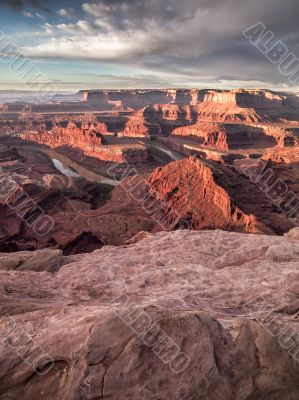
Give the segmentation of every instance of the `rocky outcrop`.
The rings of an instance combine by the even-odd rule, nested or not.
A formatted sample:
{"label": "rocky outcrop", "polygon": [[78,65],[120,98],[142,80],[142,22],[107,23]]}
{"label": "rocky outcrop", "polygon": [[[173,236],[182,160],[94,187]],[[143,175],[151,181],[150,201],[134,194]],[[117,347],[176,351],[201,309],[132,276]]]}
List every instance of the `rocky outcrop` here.
{"label": "rocky outcrop", "polygon": [[119,248],[105,247],[89,255],[65,257],[66,264],[55,274],[43,271],[0,270],[1,324],[0,399],[20,398],[30,400],[42,397],[46,400],[92,399],[117,400],[123,399],[150,400],[214,399],[229,400],[293,400],[299,398],[298,335],[298,286],[296,282],[298,263],[298,241],[284,237],[258,236],[214,231],[194,232],[179,231],[171,233],[159,233],[132,245]]}
{"label": "rocky outcrop", "polygon": [[[276,143],[274,137],[280,135],[268,135],[273,138],[267,138],[267,133],[260,130],[262,140],[259,140],[257,128],[248,126],[255,124],[275,122],[286,122],[284,119],[285,115],[290,113],[291,107],[286,101],[287,96],[276,94],[272,92],[264,90],[240,90],[224,91],[208,90],[176,91],[169,91],[174,100],[166,104],[151,104],[135,113],[130,117],[125,130],[121,133],[125,136],[152,136],[159,135],[166,136],[173,133],[178,129],[181,132],[186,131],[188,135],[191,130],[202,130],[204,136],[208,136],[212,128],[212,135],[217,135],[214,129],[206,123],[212,122],[219,126],[220,131],[226,129],[220,123],[240,124],[235,126],[227,126],[228,132],[240,131],[241,139],[246,140],[246,134],[248,137],[247,141],[255,140],[268,142],[273,145]],[[206,142],[217,143],[218,139],[212,138]],[[219,138],[219,143],[223,142],[223,139]],[[203,132],[206,127],[207,133]]]}
{"label": "rocky outcrop", "polygon": [[143,109],[132,114],[129,118],[124,129],[118,136],[137,137],[148,137],[154,135],[159,135],[160,131],[159,125],[154,121],[149,122],[146,118],[146,111]]}
{"label": "rocky outcrop", "polygon": [[174,99],[170,102],[176,104],[183,105],[190,104],[192,101],[192,90],[186,89],[172,89],[168,90],[168,95],[172,97]]}
{"label": "rocky outcrop", "polygon": [[70,217],[81,211],[99,207],[104,204],[112,188],[91,183],[82,178],[70,178],[60,175],[49,158],[37,148],[36,152],[24,149],[19,151],[21,158],[17,161],[1,163],[0,180],[0,251],[12,252],[12,251],[42,249],[48,247],[58,248],[67,251],[76,251],[74,245],[71,250],[69,244],[80,239],[80,251],[91,251],[102,246],[101,237],[86,244],[86,239],[82,235],[88,232],[86,221],[75,229]]}
{"label": "rocky outcrop", "polygon": [[131,90],[93,90],[81,92],[83,102],[85,102],[107,107],[115,105],[116,107],[139,109],[152,104],[171,104],[186,105],[203,103],[211,103],[226,104],[248,108],[258,108],[281,107],[289,95],[283,95],[267,90],[257,89],[259,90],[245,90],[241,89],[227,90],[169,89],[153,90]]}
{"label": "rocky outcrop", "polygon": [[134,165],[147,164],[153,161],[151,154],[148,148],[141,144],[131,144],[133,145],[125,144],[121,144],[117,145],[111,145],[92,147],[94,146],[86,146],[84,153],[88,156],[98,158],[103,161],[107,161],[115,163],[128,163],[133,166]]}
{"label": "rocky outcrop", "polygon": [[260,115],[254,108],[244,108],[227,103],[205,102],[197,104],[194,108],[197,114],[197,120],[202,122],[208,121],[212,122],[215,121],[222,122],[245,123],[252,123],[265,122],[269,121],[269,117]]}
{"label": "rocky outcrop", "polygon": [[107,129],[106,126],[101,124],[93,125],[80,124],[80,126],[70,121],[65,127],[60,125],[56,125],[49,131],[43,130],[42,132],[30,133],[25,133],[21,135],[22,139],[35,141],[41,144],[45,144],[53,148],[65,146],[69,146],[73,147],[84,148],[89,145],[92,146],[98,146],[102,144],[102,140],[101,131]]}
{"label": "rocky outcrop", "polygon": [[[34,250],[49,247],[63,250],[64,254],[73,254],[93,251],[105,245],[122,245],[140,232],[156,232],[162,230],[173,230],[183,226],[195,230],[220,228],[231,231],[254,233],[281,234],[288,231],[292,226],[292,222],[278,207],[276,203],[272,203],[265,191],[236,169],[213,161],[205,162],[192,157],[156,169],[148,179],[141,175],[128,176],[131,171],[122,172],[116,163],[110,171],[112,178],[124,178],[119,185],[109,194],[110,189],[89,183],[81,178],[69,178],[57,175],[48,175],[37,181],[22,175],[7,173],[0,178],[3,185],[15,183],[13,190],[1,199],[0,250],[6,252]],[[30,173],[23,169],[23,173]]]}
{"label": "rocky outcrop", "polygon": [[162,105],[156,104],[146,108],[145,113],[148,118],[151,119],[151,117],[156,119],[158,116],[161,120],[161,124],[165,120],[174,121],[177,123],[189,123],[193,121],[197,118],[196,112],[195,112],[193,107],[187,104],[176,104]]}
{"label": "rocky outcrop", "polygon": [[263,190],[232,168],[211,161],[206,162],[193,157],[174,162],[164,167],[156,169],[149,178],[150,190],[161,203],[168,219],[174,226],[182,223],[190,228],[198,230],[216,228],[245,232],[258,233],[282,233],[287,231],[292,227],[292,223],[269,199]]}
{"label": "rocky outcrop", "polygon": [[287,137],[286,130],[281,129],[282,133],[276,128],[265,128],[262,126],[252,126],[244,124],[213,123],[203,122],[199,122],[194,125],[180,127],[173,130],[172,135],[179,136],[188,137],[197,141],[201,144],[205,146],[217,148],[223,150],[254,148],[258,149],[262,148],[273,147],[279,144],[291,143],[291,141],[286,138],[291,136],[290,133]]}
{"label": "rocky outcrop", "polygon": [[[102,145],[103,141],[101,132],[107,128],[105,124],[100,123],[94,124],[87,124],[83,123],[77,124],[70,122],[64,127],[60,126],[54,126],[52,130],[32,133],[25,133],[21,135],[22,139],[29,141],[33,141],[54,148],[61,148],[66,147],[81,150],[84,155],[104,161],[120,163],[124,163],[128,162],[134,165],[150,163],[153,161],[149,151],[144,145],[136,144],[128,145],[130,144],[108,145]],[[140,129],[140,125],[137,125],[136,130]]]}
{"label": "rocky outcrop", "polygon": [[237,89],[235,90],[207,90],[199,91],[198,94],[197,103],[202,102],[207,103],[228,104],[233,106],[237,106],[247,108],[273,108],[282,106],[286,96],[278,94],[268,90],[251,90]]}
{"label": "rocky outcrop", "polygon": [[6,135],[7,134],[19,134],[25,132],[35,132],[44,130],[47,126],[45,122],[40,120],[38,116],[33,116],[32,119],[18,118],[18,115],[14,115],[10,117],[4,114],[3,117],[1,115],[0,126],[0,134]]}
{"label": "rocky outcrop", "polygon": [[152,137],[167,136],[176,128],[180,126],[190,125],[198,117],[192,106],[188,105],[171,104],[165,105],[157,104],[153,104],[142,109],[137,112],[135,112],[129,117],[124,130],[119,133],[118,136],[139,137]]}
{"label": "rocky outcrop", "polygon": [[189,137],[192,139],[196,139],[200,144],[204,145],[218,148],[223,149],[228,149],[229,147],[228,143],[227,136],[226,126],[222,124],[212,123],[199,123],[189,126],[185,126],[177,128],[173,130],[172,135],[176,136]]}
{"label": "rocky outcrop", "polygon": [[197,111],[199,119],[203,121],[243,122],[247,123],[268,122],[278,122],[285,123],[298,121],[297,111],[298,109],[298,103],[294,99],[295,96],[285,93],[277,93],[267,90],[249,90],[238,89],[234,90],[201,90],[192,92],[192,103]]}
{"label": "rocky outcrop", "polygon": [[167,104],[175,100],[176,94],[166,90],[96,90],[92,91],[83,91],[83,101],[88,103],[95,104],[99,106],[102,106],[105,110],[110,108],[127,109],[140,109],[150,104],[159,103],[163,104]]}
{"label": "rocky outcrop", "polygon": [[299,144],[299,128],[291,127],[286,127],[274,125],[260,125],[262,126],[257,125],[257,127],[261,127],[266,135],[271,136],[277,141],[277,145],[281,147],[289,147],[298,146]]}
{"label": "rocky outcrop", "polygon": [[[142,195],[139,186],[134,184],[136,195],[132,194],[132,186],[129,193],[124,185],[114,189],[110,195],[112,188],[106,185],[93,184],[81,178],[71,178],[53,174],[44,176],[39,180],[34,180],[22,175],[8,172],[0,174],[1,191],[0,196],[0,251],[5,252],[39,250],[47,248],[60,249],[67,255],[88,252],[101,248],[104,244],[117,245],[123,244],[141,231],[151,231],[158,227],[155,221],[148,212],[144,210],[142,198],[146,196],[146,192]],[[137,195],[142,196],[139,201]],[[28,173],[24,168],[23,173]]]}
{"label": "rocky outcrop", "polygon": [[[62,105],[58,115],[45,114],[45,110],[35,110],[33,105],[30,110],[20,110],[10,114],[3,114],[0,123],[0,133],[20,134],[25,132],[25,137],[33,139],[35,133],[43,135],[48,142],[64,142],[63,136],[70,144],[74,140],[83,148],[83,143],[94,145],[94,136],[118,135],[132,137],[155,137],[171,135],[178,128],[181,135],[189,134],[189,130],[200,131],[203,124],[212,123],[217,125],[228,124],[236,124],[235,129],[240,131],[240,140],[246,140],[245,131],[249,140],[268,140],[275,144],[278,137],[278,144],[285,146],[297,145],[298,115],[298,102],[296,96],[288,94],[280,94],[265,90],[191,90],[175,89],[173,90],[123,90],[89,91],[84,94],[84,100],[82,104],[91,108],[87,113],[83,109],[75,115],[70,115],[67,111],[78,111],[74,104]],[[212,138],[207,140],[208,144],[219,143],[222,147],[223,138]],[[259,127],[262,139],[253,134]],[[210,136],[210,127],[206,125],[207,132],[202,136]],[[227,126],[228,132],[234,131],[234,127]],[[224,126],[219,126],[220,131],[225,130]],[[95,113],[101,109],[102,113]],[[52,137],[45,137],[50,133]]]}
{"label": "rocky outcrop", "polygon": [[14,253],[0,253],[0,270],[15,271],[29,271],[42,272],[44,271],[53,273],[58,271],[63,264],[64,261],[61,250],[45,249],[42,250],[34,251],[29,251]]}
{"label": "rocky outcrop", "polygon": [[153,105],[168,106],[170,115],[174,106],[192,107],[192,114],[197,115],[203,121],[232,122],[272,122],[291,123],[298,127],[298,95],[287,93],[277,93],[267,90],[247,90],[239,89],[235,90],[179,89],[159,90],[101,90],[80,92],[77,96],[82,98],[82,102],[61,102],[50,104],[12,104],[4,105],[11,114],[7,114],[6,119],[9,120],[14,114],[20,113],[25,116],[34,114],[59,113],[66,112],[66,116],[69,111],[87,114],[95,112],[104,111],[111,114],[118,113],[138,111]]}

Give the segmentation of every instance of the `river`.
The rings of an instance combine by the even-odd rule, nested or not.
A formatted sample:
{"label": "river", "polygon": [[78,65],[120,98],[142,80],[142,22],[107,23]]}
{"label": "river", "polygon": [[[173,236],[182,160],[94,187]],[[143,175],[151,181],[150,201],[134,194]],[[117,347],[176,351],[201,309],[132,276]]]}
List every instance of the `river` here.
{"label": "river", "polygon": [[[120,184],[120,181],[114,180],[101,175],[97,174],[92,171],[88,170],[82,166],[77,165],[74,161],[68,160],[70,164],[73,164],[71,168],[65,165],[62,161],[67,159],[67,157],[56,154],[63,160],[61,161],[56,158],[51,158],[52,161],[56,169],[61,173],[66,176],[75,178],[82,177],[90,181],[97,182],[97,183],[109,185],[114,187]],[[74,164],[74,169],[73,167]]]}
{"label": "river", "polygon": [[60,161],[56,159],[52,159],[52,161],[56,169],[64,175],[68,177],[72,177],[77,178],[75,177],[80,177],[80,175],[71,169],[67,167],[64,166]]}

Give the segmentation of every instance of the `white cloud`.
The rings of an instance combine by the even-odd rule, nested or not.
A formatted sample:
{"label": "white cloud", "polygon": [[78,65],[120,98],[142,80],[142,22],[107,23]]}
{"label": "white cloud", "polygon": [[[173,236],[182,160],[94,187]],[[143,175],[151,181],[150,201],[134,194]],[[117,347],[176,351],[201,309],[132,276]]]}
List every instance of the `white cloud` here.
{"label": "white cloud", "polygon": [[94,28],[92,24],[87,21],[83,20],[81,20],[76,23],[72,24],[59,24],[53,27],[56,29],[76,35],[80,34],[85,35],[96,35],[98,30],[94,29]]}
{"label": "white cloud", "polygon": [[76,16],[76,13],[74,9],[73,8],[69,8],[67,9],[62,8],[57,11],[57,14],[63,17],[71,18]]}
{"label": "white cloud", "polygon": [[57,12],[58,15],[63,16],[68,16],[69,15],[67,11],[66,10],[62,8],[63,9],[59,9]]}
{"label": "white cloud", "polygon": [[112,7],[104,4],[97,4],[83,3],[82,7],[83,11],[84,11],[94,17],[101,17],[105,15],[110,11]]}
{"label": "white cloud", "polygon": [[121,39],[115,36],[110,36],[109,38],[98,35],[93,37],[92,36],[88,37],[88,40],[79,36],[57,38],[53,38],[46,43],[31,47],[26,47],[22,49],[23,54],[29,57],[58,57],[97,60],[116,60],[122,57],[126,57],[130,50],[132,43]]}
{"label": "white cloud", "polygon": [[[39,45],[28,45],[22,49],[23,53],[32,57],[59,57],[83,60],[109,61],[123,65],[138,66],[142,70],[164,72],[172,75],[201,77],[210,81],[224,75],[245,79],[266,80],[271,79],[278,82],[282,77],[278,76],[275,68],[266,61],[242,36],[243,31],[261,18],[271,27],[275,21],[270,12],[274,0],[253,0],[241,6],[238,0],[172,0],[171,7],[161,0],[152,0],[148,2],[137,0],[98,0],[97,3],[82,3],[83,16],[71,23],[44,24]],[[289,16],[289,7],[276,5],[275,10],[288,21],[295,18]],[[58,15],[66,18],[75,16],[74,9],[60,8]],[[295,23],[292,33],[299,31]],[[290,5],[293,0],[284,0]],[[282,24],[278,24],[276,29],[281,29]]]}
{"label": "white cloud", "polygon": [[37,18],[45,20],[46,19],[44,15],[37,13],[35,13],[35,15]]}
{"label": "white cloud", "polygon": [[24,10],[23,15],[27,18],[33,18],[34,17],[32,13],[28,12],[25,12]]}
{"label": "white cloud", "polygon": [[44,36],[52,36],[54,33],[53,26],[51,24],[47,23],[46,22],[43,26],[43,32],[41,32],[41,35]]}

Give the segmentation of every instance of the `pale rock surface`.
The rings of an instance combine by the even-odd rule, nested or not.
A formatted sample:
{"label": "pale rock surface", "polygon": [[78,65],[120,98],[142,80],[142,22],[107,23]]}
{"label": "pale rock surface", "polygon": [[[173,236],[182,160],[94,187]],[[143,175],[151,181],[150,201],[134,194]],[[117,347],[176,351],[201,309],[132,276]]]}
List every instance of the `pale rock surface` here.
{"label": "pale rock surface", "polygon": [[291,229],[289,232],[285,233],[285,236],[289,237],[291,239],[299,240],[299,227],[294,227],[296,228]]}
{"label": "pale rock surface", "polygon": [[[196,232],[192,231],[159,232],[131,245],[119,247],[106,246],[90,254],[66,257],[57,273],[49,273],[46,264],[43,271],[0,270],[0,300],[1,304],[0,335],[0,400],[69,400],[73,399],[140,400],[297,400],[299,396],[299,367],[294,358],[299,347],[297,339],[299,300],[299,273],[298,242],[286,236],[247,235],[216,230]],[[144,321],[157,322],[160,330],[189,357],[185,367],[179,374],[168,361],[162,362],[163,340],[160,357],[142,336],[147,325]],[[124,314],[132,321],[137,314],[143,315],[143,324],[131,325],[124,322]],[[21,258],[16,252],[11,257]]]}
{"label": "pale rock surface", "polygon": [[58,271],[63,262],[62,250],[47,249],[43,249],[32,252],[33,251],[26,251],[14,253],[0,253],[0,270],[6,270],[29,271],[34,271],[38,272],[41,271],[54,272]]}

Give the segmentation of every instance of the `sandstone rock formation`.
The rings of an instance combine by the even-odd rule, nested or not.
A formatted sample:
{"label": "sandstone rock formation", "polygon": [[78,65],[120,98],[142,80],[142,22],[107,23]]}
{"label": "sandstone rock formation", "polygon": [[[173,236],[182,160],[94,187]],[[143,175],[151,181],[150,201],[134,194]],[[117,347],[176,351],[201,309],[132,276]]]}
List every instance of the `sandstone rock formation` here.
{"label": "sandstone rock formation", "polygon": [[[156,226],[150,215],[144,211],[142,201],[136,200],[136,196],[131,193],[127,193],[127,189],[121,186],[117,188],[110,194],[112,187],[91,183],[82,178],[70,178],[55,174],[55,169],[48,175],[43,175],[46,171],[44,166],[42,174],[36,172],[33,180],[31,172],[19,164],[18,170],[22,175],[9,171],[0,173],[1,192],[0,197],[0,251],[7,252],[43,249],[48,247],[63,250],[64,254],[73,254],[92,251],[101,247],[105,244],[121,245],[141,231],[152,231]],[[140,187],[136,187],[136,191],[141,196]],[[145,192],[142,197],[147,197]]]}
{"label": "sandstone rock formation", "polygon": [[256,107],[257,108],[267,108],[271,107],[273,108],[282,106],[286,96],[275,93],[269,90],[257,89],[250,90],[238,89],[233,90],[214,90],[198,91],[198,102],[200,102],[203,96],[203,102],[210,103],[229,104],[246,108]]}
{"label": "sandstone rock formation", "polygon": [[44,144],[53,148],[57,149],[63,153],[70,156],[73,154],[75,161],[77,160],[76,152],[72,152],[71,149],[80,150],[85,156],[113,163],[129,163],[138,166],[144,164],[150,164],[153,160],[149,151],[146,147],[141,144],[131,144],[101,145],[102,141],[100,134],[92,132],[87,133],[84,130],[79,133],[80,137],[76,134],[77,129],[67,128],[67,135],[64,129],[54,129],[52,133],[25,134],[21,137],[27,141],[36,142],[40,144]]}
{"label": "sandstone rock formation", "polygon": [[[44,166],[32,174],[31,170],[24,168],[23,164],[18,164],[19,174],[8,172],[2,173],[1,182],[14,182],[15,186],[9,194],[1,199],[0,206],[2,218],[0,222],[0,249],[7,252],[40,249],[47,247],[64,250],[64,254],[73,254],[92,251],[105,245],[120,245],[125,243],[141,231],[154,232],[161,230],[172,230],[182,226],[197,230],[218,228],[240,232],[270,233],[282,234],[292,228],[292,221],[267,196],[263,188],[255,184],[239,170],[216,162],[207,162],[191,157],[156,169],[149,177],[138,175],[127,177],[110,193],[105,187],[90,183],[81,178],[69,178],[61,176]],[[41,210],[50,220],[53,226],[46,235],[38,235],[39,224],[33,224]],[[110,171],[117,175],[122,172],[115,169]],[[298,185],[290,187],[299,192]]]}
{"label": "sandstone rock formation", "polygon": [[19,135],[22,131],[22,137],[52,146],[75,145],[85,152],[85,146],[97,147],[105,142],[105,137],[115,135],[139,138],[149,137],[154,138],[175,135],[197,138],[203,146],[210,146],[221,149],[247,149],[251,147],[264,148],[278,146],[298,146],[298,112],[299,104],[297,96],[286,93],[276,93],[266,90],[193,90],[151,90],[95,91],[85,92],[83,104],[96,105],[104,112],[98,113],[96,109],[87,113],[83,110],[76,114],[70,115],[74,105],[64,105],[61,110],[57,108],[60,114],[47,114],[31,107],[31,110],[20,110],[2,115],[0,121],[0,133]]}
{"label": "sandstone rock formation", "polygon": [[127,162],[131,165],[149,164],[153,161],[150,152],[147,147],[141,144],[121,144],[117,145],[110,145],[102,146],[94,148],[93,146],[87,146],[84,153],[88,156],[98,158],[103,161],[109,161],[109,162],[122,164]]}
{"label": "sandstone rock formation", "polygon": [[[292,129],[287,126],[294,123],[291,118],[296,119],[295,109],[298,105],[294,106],[289,100],[288,95],[281,95],[267,90],[239,90],[225,91],[207,90],[177,91],[170,91],[173,98],[173,102],[152,104],[133,113],[121,134],[125,136],[164,136],[172,133],[183,135],[202,136],[206,139],[204,145],[213,145],[228,149],[232,140],[234,147],[240,141],[239,147],[243,145],[248,148],[248,143],[255,143],[259,146],[273,146],[277,144],[286,145],[293,145],[298,144],[297,135],[294,131],[296,123]],[[221,138],[215,140],[214,136],[218,136],[218,129],[220,133],[225,130],[224,136],[232,136],[225,141]],[[260,126],[260,124],[275,123],[281,123],[281,127],[268,125]],[[215,124],[214,128],[206,122],[211,122]]]}
{"label": "sandstone rock formation", "polygon": [[[149,150],[140,144],[131,144],[103,145],[104,142],[102,133],[107,133],[107,126],[103,123],[98,123],[94,124],[67,122],[65,128],[62,124],[54,125],[51,130],[47,131],[43,129],[35,132],[26,132],[20,135],[22,139],[48,146],[55,149],[72,148],[81,150],[84,155],[96,158],[102,161],[106,161],[114,163],[124,163],[129,162],[136,165],[149,163],[153,162]],[[137,137],[141,126],[137,124],[135,132]]]}
{"label": "sandstone rock formation", "polygon": [[296,227],[292,229],[283,236],[285,236],[291,239],[299,240],[299,228],[297,227]]}
{"label": "sandstone rock formation", "polygon": [[149,104],[158,103],[167,104],[175,100],[176,96],[176,91],[172,92],[167,90],[96,90],[92,91],[83,91],[83,101],[92,104],[103,107],[106,109],[110,107],[116,106],[116,108],[129,109],[139,109],[144,107]]}
{"label": "sandstone rock formation", "polygon": [[157,118],[157,116],[161,116],[159,117],[163,120],[177,121],[175,122],[180,123],[192,122],[197,116],[195,112],[193,107],[185,103],[186,104],[173,104],[165,105],[155,104],[146,108],[144,113],[149,117]]}
{"label": "sandstone rock formation", "polygon": [[[167,89],[163,90],[106,90],[81,92],[73,100],[38,105],[23,103],[4,105],[0,112],[0,400],[98,400],[295,400],[299,398],[298,280],[299,250],[299,113],[298,95],[264,90],[230,90]],[[58,161],[78,174],[69,177],[62,167],[61,172],[51,160]],[[109,175],[116,187],[101,183],[103,176]],[[180,160],[165,165],[172,158]]]}
{"label": "sandstone rock formation", "polygon": [[0,270],[1,323],[0,388],[0,400],[21,398],[25,400],[43,399],[48,400],[110,399],[159,400],[215,399],[228,400],[294,400],[299,397],[298,334],[298,241],[285,237],[247,235],[218,231],[189,232],[178,231],[171,233],[162,232],[132,245],[119,248],[106,247],[87,255],[65,257],[58,272],[49,272],[45,262],[44,271],[20,271],[8,267]]}
{"label": "sandstone rock formation", "polygon": [[65,145],[82,148],[89,145],[94,146],[98,146],[102,144],[101,131],[107,129],[105,125],[95,126],[87,126],[83,123],[79,128],[75,123],[69,122],[65,127],[58,125],[54,126],[49,132],[45,131],[39,132],[35,134],[29,133],[25,133],[21,136],[26,140],[36,141],[39,143],[48,145],[51,147],[60,147]]}
{"label": "sandstone rock formation", "polygon": [[154,118],[147,119],[147,109],[142,109],[136,112],[135,112],[130,116],[128,121],[123,131],[119,134],[120,136],[137,137],[146,137],[155,135],[159,135],[161,130],[160,126]]}
{"label": "sandstone rock formation", "polygon": [[283,147],[289,147],[298,146],[299,144],[299,128],[291,127],[286,127],[274,125],[275,126],[272,125],[268,126],[261,126],[265,134],[273,137],[276,139],[278,146]]}
{"label": "sandstone rock formation", "polygon": [[[242,168],[257,164],[262,160],[271,160],[276,179],[281,179],[295,195],[299,194],[298,141],[298,96],[264,90],[233,90],[229,91],[168,89],[156,90],[92,91],[85,93],[84,104],[91,112],[74,112],[78,104],[73,105],[64,103],[60,113],[46,112],[24,104],[19,111],[7,109],[0,116],[1,143],[12,147],[3,147],[0,172],[18,181],[16,198],[25,188],[39,207],[43,207],[55,223],[55,230],[47,237],[38,239],[5,202],[0,204],[2,210],[0,249],[6,251],[42,249],[46,247],[63,250],[65,254],[92,251],[104,245],[122,245],[141,231],[157,231],[161,229],[175,229],[183,224],[194,229],[219,228],[238,231],[283,234],[291,228],[292,222],[268,196],[266,191],[243,174]],[[110,195],[78,178],[70,179],[60,184],[61,177],[48,158],[56,159],[54,152],[62,163],[86,178],[98,182],[106,175],[116,180],[127,178]],[[163,165],[174,158],[171,148],[186,156],[195,155],[207,162],[191,159],[178,162],[154,171],[158,165]],[[141,180],[141,188],[134,184],[135,178]],[[98,112],[102,106],[105,111]]]}
{"label": "sandstone rock formation", "polygon": [[44,250],[30,251],[21,252],[13,253],[0,253],[0,270],[25,271],[30,271],[41,272],[45,271],[53,273],[58,271],[61,266],[63,265],[64,259],[62,255],[62,251],[58,250],[48,249],[42,249]]}
{"label": "sandstone rock formation", "polygon": [[58,113],[72,111],[84,113],[103,111],[109,112],[138,111],[150,105],[171,106],[175,105],[189,107],[203,120],[209,121],[244,122],[250,123],[255,122],[292,122],[298,126],[298,111],[299,103],[297,94],[283,93],[277,93],[267,90],[245,90],[241,89],[231,90],[183,89],[162,89],[160,90],[96,90],[78,92],[77,101],[67,102],[62,101],[50,104],[29,104],[25,103],[19,104],[5,104],[3,109],[8,113],[22,113],[26,115],[30,113]]}
{"label": "sandstone rock formation", "polygon": [[[93,181],[93,175],[101,175],[103,180],[111,178],[118,180],[118,176],[128,175],[136,173],[150,173],[157,165],[161,165],[161,163],[156,161],[152,156],[150,149],[140,143],[124,144],[120,143],[96,147],[86,147],[84,151],[78,148],[73,148],[66,146],[55,149],[56,153],[75,165],[74,169],[80,173],[83,167],[84,172],[83,176],[84,176]],[[48,148],[43,149],[48,152]],[[96,177],[96,182],[99,180]]]}
{"label": "sandstone rock formation", "polygon": [[128,118],[124,129],[118,133],[118,136],[137,137],[155,137],[164,136],[170,134],[174,128],[191,122],[191,106],[186,106],[174,104],[163,105],[159,104],[154,104],[132,113]]}
{"label": "sandstone rock formation", "polygon": [[271,129],[267,130],[267,135],[262,128],[257,127],[244,124],[213,123],[203,122],[199,122],[194,125],[186,126],[175,129],[172,133],[175,136],[187,136],[197,140],[205,146],[217,148],[224,150],[232,149],[261,148],[272,147],[278,144],[276,137],[280,140],[284,140],[277,134],[274,128],[271,136],[272,131]]}
{"label": "sandstone rock formation", "polygon": [[174,162],[162,168],[157,168],[152,174],[149,179],[150,190],[162,204],[167,216],[175,226],[175,221],[185,221],[191,229],[207,229],[218,228],[242,232],[267,233],[282,233],[291,229],[292,223],[271,201],[263,190],[233,168],[228,167],[216,162],[206,162],[193,157]]}
{"label": "sandstone rock formation", "polygon": [[279,125],[253,124],[255,125],[208,122],[199,122],[193,125],[182,126],[173,130],[172,135],[177,136],[188,137],[195,140],[204,145],[225,150],[232,149],[248,149],[253,148],[257,149],[275,147],[293,147],[299,145],[299,129],[294,127],[286,127]]}
{"label": "sandstone rock formation", "polygon": [[114,104],[118,107],[121,105],[124,108],[140,109],[151,104],[161,104],[196,105],[202,103],[229,104],[227,105],[248,108],[279,108],[286,104],[294,106],[294,97],[287,94],[277,94],[268,90],[249,90],[237,89],[233,90],[179,89],[170,89],[150,90],[97,90],[85,91],[81,93],[83,102],[85,102],[104,107],[108,107]]}
{"label": "sandstone rock formation", "polygon": [[249,90],[238,89],[229,91],[221,90],[206,90],[192,91],[192,102],[193,108],[198,114],[198,120],[207,121],[238,122],[248,123],[267,122],[287,122],[293,119],[298,121],[295,110],[298,109],[298,102],[294,100],[294,96],[289,94],[274,93],[268,90]]}

